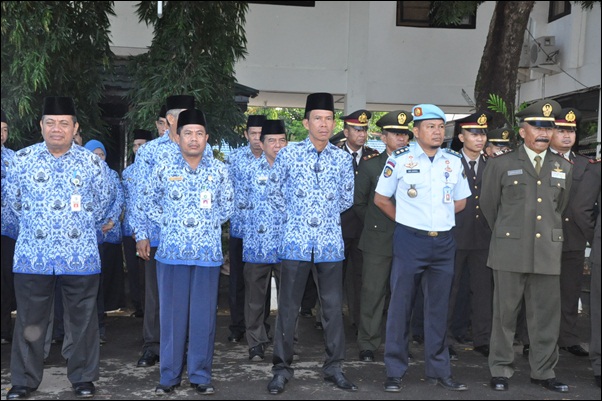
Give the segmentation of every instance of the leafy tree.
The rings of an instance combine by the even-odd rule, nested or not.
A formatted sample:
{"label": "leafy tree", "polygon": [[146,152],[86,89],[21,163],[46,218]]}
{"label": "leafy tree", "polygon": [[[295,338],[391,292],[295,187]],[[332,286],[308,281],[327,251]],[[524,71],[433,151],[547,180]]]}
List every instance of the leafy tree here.
{"label": "leafy tree", "polygon": [[154,37],[149,52],[133,58],[131,63],[134,86],[130,93],[130,110],[126,115],[131,127],[149,127],[155,119],[161,106],[169,95],[188,94],[195,96],[197,107],[206,113],[211,145],[219,144],[223,140],[235,146],[242,142],[242,126],[245,121],[243,113],[234,100],[234,88],[236,81],[234,75],[235,62],[246,55],[245,15],[249,5],[245,2],[221,1],[206,1],[200,2],[178,1],[165,2],[164,14],[160,19],[157,15],[157,1],[143,1],[138,4],[137,13],[141,21],[154,26]]}
{"label": "leafy tree", "polygon": [[103,94],[103,76],[110,73],[109,15],[114,15],[112,1],[44,1],[2,1],[1,6],[1,21],[2,61],[1,86],[2,108],[8,116],[10,129],[9,146],[19,148],[41,141],[39,124],[44,96],[70,96],[74,98],[80,125],[85,132],[102,138],[103,124],[98,104]]}

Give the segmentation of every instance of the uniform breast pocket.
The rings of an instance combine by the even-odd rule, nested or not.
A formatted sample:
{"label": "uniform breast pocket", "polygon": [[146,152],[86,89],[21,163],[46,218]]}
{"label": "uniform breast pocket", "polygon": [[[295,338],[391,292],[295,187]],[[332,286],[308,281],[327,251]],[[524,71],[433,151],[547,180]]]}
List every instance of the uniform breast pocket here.
{"label": "uniform breast pocket", "polygon": [[551,177],[550,180],[550,185],[551,187],[555,187],[559,189],[565,189],[566,185],[566,179],[563,179]]}
{"label": "uniform breast pocket", "polygon": [[416,188],[420,188],[422,185],[424,181],[424,177],[422,174],[416,173],[405,173],[401,181],[405,189],[412,187]]}
{"label": "uniform breast pocket", "polygon": [[526,194],[527,186],[524,177],[520,176],[509,176],[504,179],[502,192],[502,196],[509,199],[517,200],[521,200],[525,198]]}

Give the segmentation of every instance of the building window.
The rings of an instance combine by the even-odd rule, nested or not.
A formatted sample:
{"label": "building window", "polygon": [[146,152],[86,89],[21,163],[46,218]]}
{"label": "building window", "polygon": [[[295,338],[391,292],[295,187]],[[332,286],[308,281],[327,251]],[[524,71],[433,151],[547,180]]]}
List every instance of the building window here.
{"label": "building window", "polygon": [[571,6],[570,1],[549,1],[549,17],[548,22],[554,21],[571,13]]}
{"label": "building window", "polygon": [[466,16],[459,25],[435,25],[433,16],[430,12],[431,8],[431,1],[397,1],[396,26],[418,27],[441,28],[470,29],[476,29],[476,13],[472,16]]}

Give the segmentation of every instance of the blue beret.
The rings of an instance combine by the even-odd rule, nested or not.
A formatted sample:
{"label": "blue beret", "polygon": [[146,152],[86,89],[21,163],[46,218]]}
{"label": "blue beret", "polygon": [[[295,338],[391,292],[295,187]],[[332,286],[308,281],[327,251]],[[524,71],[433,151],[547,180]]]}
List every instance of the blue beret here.
{"label": "blue beret", "polygon": [[413,120],[416,121],[438,119],[442,119],[445,124],[446,120],[445,113],[438,107],[432,104],[420,104],[413,107],[412,112],[414,116]]}

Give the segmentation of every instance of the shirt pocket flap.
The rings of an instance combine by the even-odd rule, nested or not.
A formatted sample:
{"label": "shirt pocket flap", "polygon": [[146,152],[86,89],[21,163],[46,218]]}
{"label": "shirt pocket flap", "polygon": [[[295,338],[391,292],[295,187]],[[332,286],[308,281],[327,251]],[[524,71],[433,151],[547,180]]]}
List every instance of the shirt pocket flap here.
{"label": "shirt pocket flap", "polygon": [[564,240],[563,229],[552,229],[552,241],[555,242],[563,242]]}
{"label": "shirt pocket flap", "polygon": [[566,179],[551,177],[550,182],[550,186],[565,189],[566,183]]}

